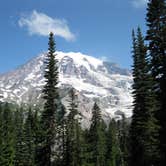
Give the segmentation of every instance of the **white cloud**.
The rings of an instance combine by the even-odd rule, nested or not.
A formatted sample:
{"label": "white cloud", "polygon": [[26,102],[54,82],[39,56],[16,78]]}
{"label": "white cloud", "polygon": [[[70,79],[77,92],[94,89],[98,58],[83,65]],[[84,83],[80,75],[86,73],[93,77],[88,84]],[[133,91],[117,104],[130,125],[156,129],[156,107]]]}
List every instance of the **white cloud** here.
{"label": "white cloud", "polygon": [[132,0],[132,3],[134,7],[139,8],[145,7],[148,2],[148,0]]}
{"label": "white cloud", "polygon": [[27,28],[28,32],[31,35],[35,35],[33,34],[44,36],[48,36],[49,33],[52,32],[54,33],[54,35],[61,37],[67,40],[67,41],[71,41],[75,40],[76,37],[75,36],[70,30],[65,19],[62,19],[52,18],[45,14],[44,13],[40,13],[35,10],[30,13],[22,16],[21,17],[18,22],[19,26]]}

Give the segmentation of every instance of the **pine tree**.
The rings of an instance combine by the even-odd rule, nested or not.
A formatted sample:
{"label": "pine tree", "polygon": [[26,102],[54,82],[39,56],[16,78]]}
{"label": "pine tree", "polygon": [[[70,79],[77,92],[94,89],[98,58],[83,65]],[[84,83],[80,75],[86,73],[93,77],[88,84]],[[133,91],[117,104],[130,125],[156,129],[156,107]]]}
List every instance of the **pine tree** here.
{"label": "pine tree", "polygon": [[[140,165],[141,160],[142,162],[142,157],[140,160],[140,154],[142,154],[141,148],[139,144],[138,145],[139,141],[140,133],[137,133],[141,127],[138,126],[140,114],[139,107],[139,102],[138,104],[139,99],[138,92],[138,87],[139,77],[138,79],[139,73],[139,64],[138,45],[136,37],[134,30],[132,31],[133,47],[133,52],[132,50],[133,56],[133,81],[134,79],[133,88],[134,101],[133,104],[134,104],[132,120],[130,131],[130,164],[128,165],[132,166],[135,162],[135,164]],[[137,145],[137,148],[135,148],[135,145]],[[142,134],[142,131],[141,132]]]}
{"label": "pine tree", "polygon": [[107,139],[105,140],[107,140],[106,144],[107,142],[106,146],[107,144],[106,148],[107,146],[106,161],[106,165],[109,166],[117,166],[117,165],[119,162],[120,153],[118,141],[118,132],[116,123],[114,119],[110,121],[108,128],[108,130],[106,136],[107,134]]}
{"label": "pine tree", "polygon": [[23,139],[24,141],[23,125],[24,118],[23,115],[23,111],[22,106],[19,110],[18,108],[17,111],[16,110],[14,118],[15,130],[15,140],[14,145],[15,143],[15,150],[14,165],[20,166],[24,166],[25,161],[24,158],[24,144]]}
{"label": "pine tree", "polygon": [[41,161],[40,155],[41,153],[40,154],[42,147],[42,143],[41,145],[42,139],[42,131],[40,121],[40,117],[38,111],[39,113],[39,109],[37,107],[34,115],[33,129],[34,133],[33,131],[34,135],[34,158],[35,164],[36,166],[40,166],[41,164],[40,160]]}
{"label": "pine tree", "polygon": [[2,150],[1,161],[1,165],[6,166],[13,166],[14,164],[14,139],[13,122],[13,116],[10,108],[8,103],[6,103],[4,107],[4,109],[2,115],[2,120],[3,118],[2,123],[2,148],[1,146]]}
{"label": "pine tree", "polygon": [[158,107],[156,108],[158,111],[157,117],[159,121],[160,127],[161,125],[160,132],[160,140],[161,158],[161,162],[163,166],[166,165],[166,135],[165,137],[166,129],[166,85],[166,34],[166,1],[164,0],[150,0],[148,4],[147,13],[147,25],[148,27],[146,39],[149,43],[148,47],[150,59],[151,59],[151,70],[154,81],[152,87],[152,88],[155,92],[157,95],[157,101]]}
{"label": "pine tree", "polygon": [[91,153],[90,158],[90,163],[96,166],[105,166],[106,163],[105,162],[106,149],[105,144],[106,146],[105,130],[106,126],[105,126],[101,116],[100,108],[98,107],[97,103],[95,103],[93,109],[91,122],[89,139],[90,147],[90,151]]}
{"label": "pine tree", "polygon": [[129,137],[129,124],[127,123],[125,115],[122,115],[122,119],[118,122],[119,126],[118,124],[118,132],[119,130],[118,139],[120,152],[121,164],[123,166],[127,166],[128,164],[129,151],[128,153],[129,146],[129,141],[128,143]]}
{"label": "pine tree", "polygon": [[43,135],[42,146],[40,151],[41,161],[41,165],[49,166],[51,165],[51,161],[54,157],[55,153],[54,149],[56,132],[56,118],[58,106],[57,104],[59,99],[58,88],[57,86],[58,82],[58,70],[57,61],[55,58],[55,46],[54,37],[53,33],[50,33],[49,40],[49,45],[47,57],[45,64],[46,65],[44,77],[45,77],[46,83],[43,90],[43,97],[45,101],[44,108],[44,110],[41,117],[42,133]]}
{"label": "pine tree", "polygon": [[82,131],[82,139],[81,143],[82,147],[82,152],[81,157],[82,163],[81,161],[82,166],[90,166],[90,157],[89,159],[90,154],[90,150],[89,149],[90,145],[89,140],[89,136],[90,134],[88,129],[86,129]]}
{"label": "pine tree", "polygon": [[24,127],[23,133],[24,135],[23,144],[24,142],[24,153],[23,151],[24,157],[24,166],[34,166],[34,157],[35,151],[34,153],[35,148],[34,139],[34,130],[33,132],[34,123],[33,125],[34,119],[33,114],[31,108],[29,108],[28,115],[25,122]]}
{"label": "pine tree", "polygon": [[144,46],[144,41],[140,28],[138,28],[137,39],[134,34],[133,32],[133,57],[134,61],[133,72],[134,82],[133,86],[134,92],[133,90],[134,100],[134,106],[131,126],[130,133],[131,140],[130,145],[131,143],[131,149],[130,154],[131,156],[130,161],[130,165],[132,166],[133,164],[138,166],[142,165],[146,166],[152,165],[156,165],[158,162],[158,156],[159,158],[158,149],[158,141],[157,139],[159,127],[158,128],[156,117],[155,119],[156,107],[155,96],[153,91],[151,90],[152,84],[152,80],[151,73],[149,73],[149,68],[147,56],[146,51],[147,50],[145,44]]}
{"label": "pine tree", "polygon": [[78,112],[77,99],[76,93],[73,88],[71,90],[69,93],[69,114],[67,118],[66,135],[66,150],[65,154],[66,166],[81,166],[81,153],[82,149],[81,144],[81,128],[79,122],[79,118],[80,116]]}
{"label": "pine tree", "polygon": [[2,119],[3,121],[2,115],[3,111],[1,103],[0,104],[0,165],[2,165],[1,160],[2,162],[2,156],[3,158],[2,154],[3,150],[2,148],[3,142],[2,134],[3,130]]}

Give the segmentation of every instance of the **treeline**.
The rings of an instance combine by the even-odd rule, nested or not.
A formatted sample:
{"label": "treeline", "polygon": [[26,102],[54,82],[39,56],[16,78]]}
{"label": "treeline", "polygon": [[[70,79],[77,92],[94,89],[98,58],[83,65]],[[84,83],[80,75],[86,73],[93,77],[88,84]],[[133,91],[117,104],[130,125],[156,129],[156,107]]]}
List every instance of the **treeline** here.
{"label": "treeline", "polygon": [[[50,161],[47,161],[48,152],[42,150],[51,143],[45,141],[46,134],[48,135],[47,131],[43,131],[42,124],[42,115],[39,114],[40,110],[33,108],[34,109],[22,107],[20,108],[14,106],[7,103],[1,103],[0,106],[0,166],[45,166],[49,165],[58,166],[95,166],[99,165],[106,166],[123,166],[127,165],[127,161],[128,153],[126,148],[128,137],[128,130],[129,126],[125,118],[120,121],[111,120],[107,127],[102,118],[100,109],[95,102],[92,112],[92,116],[91,123],[89,129],[82,129],[80,124],[81,116],[78,112],[77,104],[75,104],[75,98],[74,89],[69,92],[70,96],[69,107],[70,113],[66,116],[61,116],[61,118],[57,120],[56,127],[54,128],[56,133],[54,137],[54,140],[51,145],[50,157]],[[66,110],[63,108],[64,112]]]}

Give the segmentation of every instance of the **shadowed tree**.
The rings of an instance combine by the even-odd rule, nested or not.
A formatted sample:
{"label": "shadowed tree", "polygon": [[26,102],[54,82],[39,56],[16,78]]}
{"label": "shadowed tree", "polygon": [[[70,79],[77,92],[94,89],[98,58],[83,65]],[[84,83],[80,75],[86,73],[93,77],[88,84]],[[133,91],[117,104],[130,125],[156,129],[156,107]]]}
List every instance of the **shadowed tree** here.
{"label": "shadowed tree", "polygon": [[147,13],[147,17],[146,17],[148,29],[147,32],[146,39],[149,43],[148,46],[149,54],[151,61],[151,70],[153,78],[154,78],[153,87],[154,90],[157,95],[157,98],[156,96],[158,106],[157,108],[158,112],[157,117],[159,121],[160,127],[161,125],[160,132],[160,139],[161,159],[161,164],[162,166],[166,165],[166,113],[166,63],[166,1],[164,0],[150,0],[148,4]]}

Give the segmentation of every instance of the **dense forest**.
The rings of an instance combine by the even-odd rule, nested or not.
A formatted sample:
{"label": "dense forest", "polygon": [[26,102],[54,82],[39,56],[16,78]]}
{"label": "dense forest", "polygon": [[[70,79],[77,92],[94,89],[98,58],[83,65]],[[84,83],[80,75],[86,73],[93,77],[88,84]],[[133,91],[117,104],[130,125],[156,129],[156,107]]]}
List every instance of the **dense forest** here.
{"label": "dense forest", "polygon": [[49,36],[48,51],[45,62],[45,85],[43,88],[42,95],[45,102],[43,109],[37,107],[24,105],[17,106],[9,103],[0,103],[0,166],[166,166],[166,75],[166,4],[165,0],[150,0],[148,3],[146,19],[147,31],[144,37],[140,27],[132,31],[132,50],[133,64],[132,68],[133,80],[133,115],[130,123],[123,115],[121,120],[115,121],[113,118],[107,125],[102,118],[101,114],[102,110],[99,107],[97,102],[95,102],[92,111],[91,127],[85,129],[81,127],[81,114],[78,109],[78,100],[76,91],[70,88],[67,108],[62,103],[58,91],[58,63],[56,59],[56,47],[54,39],[54,34],[51,32]]}

